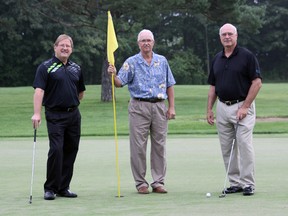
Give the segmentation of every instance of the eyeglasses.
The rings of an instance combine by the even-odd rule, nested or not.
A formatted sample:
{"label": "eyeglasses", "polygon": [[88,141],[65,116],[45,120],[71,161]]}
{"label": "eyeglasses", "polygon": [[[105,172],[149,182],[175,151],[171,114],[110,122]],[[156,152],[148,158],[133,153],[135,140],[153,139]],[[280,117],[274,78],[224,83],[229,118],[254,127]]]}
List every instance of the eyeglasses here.
{"label": "eyeglasses", "polygon": [[225,33],[221,33],[222,38],[223,37],[227,37],[225,36],[228,35],[230,37],[234,35],[232,32],[229,32]]}
{"label": "eyeglasses", "polygon": [[67,45],[63,44],[59,44],[58,46],[60,46],[62,48],[71,48],[71,46],[66,44]]}
{"label": "eyeglasses", "polygon": [[144,40],[140,40],[139,42],[144,43],[151,43],[153,41],[150,39],[142,39]]}

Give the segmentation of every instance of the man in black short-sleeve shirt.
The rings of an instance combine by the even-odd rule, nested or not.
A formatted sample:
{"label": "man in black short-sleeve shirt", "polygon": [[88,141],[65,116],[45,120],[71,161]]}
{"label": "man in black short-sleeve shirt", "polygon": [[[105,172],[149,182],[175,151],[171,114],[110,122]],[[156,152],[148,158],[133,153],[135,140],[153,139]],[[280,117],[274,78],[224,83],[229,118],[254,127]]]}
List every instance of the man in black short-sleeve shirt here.
{"label": "man in black short-sleeve shirt", "polygon": [[[217,54],[212,61],[210,73],[208,79],[210,86],[208,94],[207,111],[207,121],[210,125],[214,125],[213,105],[218,97],[216,109],[216,123],[225,167],[229,177],[230,187],[223,189],[224,194],[241,192],[245,195],[253,195],[255,188],[254,165],[254,150],[252,141],[253,137],[253,130],[255,123],[256,114],[254,101],[262,85],[262,80],[259,65],[255,56],[248,50],[237,45],[237,31],[236,27],[230,24],[226,24],[221,27],[219,32],[221,42],[223,46],[223,50]],[[230,165],[228,167],[231,151],[233,149]],[[232,144],[235,137],[234,148],[232,148]]]}
{"label": "man in black short-sleeve shirt", "polygon": [[54,49],[55,55],[50,59],[40,64],[36,72],[33,86],[35,90],[34,97],[34,114],[32,117],[33,128],[37,129],[41,122],[41,109],[44,105],[49,139],[49,148],[47,164],[46,182],[44,184],[44,200],[54,200],[56,195],[64,197],[74,198],[78,195],[69,190],[70,184],[73,174],[73,169],[78,150],[81,130],[81,115],[78,109],[80,102],[84,95],[85,88],[82,71],[79,65],[69,60],[73,47],[73,42],[70,36],[63,34],[58,37],[54,44]]}
{"label": "man in black short-sleeve shirt", "polygon": [[216,94],[221,100],[228,101],[232,101],[236,99],[243,101],[245,100],[251,85],[252,80],[260,77],[260,70],[258,62],[250,51],[242,47],[236,46],[233,52],[229,58],[225,57],[225,52],[221,51],[215,56],[212,62],[212,68],[213,72],[209,76],[208,83],[215,86],[215,90]]}

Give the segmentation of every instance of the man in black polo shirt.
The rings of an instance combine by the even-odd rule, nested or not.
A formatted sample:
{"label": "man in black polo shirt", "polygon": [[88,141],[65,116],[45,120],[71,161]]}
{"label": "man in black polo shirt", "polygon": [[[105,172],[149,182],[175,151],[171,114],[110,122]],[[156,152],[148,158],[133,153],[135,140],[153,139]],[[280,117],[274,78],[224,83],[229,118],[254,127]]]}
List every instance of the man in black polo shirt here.
{"label": "man in black polo shirt", "polygon": [[44,184],[44,200],[54,200],[56,195],[64,197],[74,198],[78,195],[69,190],[70,183],[73,175],[73,169],[79,145],[81,124],[81,117],[78,106],[84,95],[85,87],[82,74],[81,69],[77,64],[69,60],[73,47],[73,42],[70,36],[63,34],[58,37],[54,44],[54,49],[55,55],[50,59],[42,63],[37,69],[33,85],[35,90],[34,95],[34,114],[32,117],[33,128],[37,129],[41,122],[41,112],[42,104],[45,108],[45,114],[49,138],[49,148],[47,164],[46,182]]}
{"label": "man in black polo shirt", "polygon": [[248,50],[237,45],[237,31],[236,27],[230,24],[225,24],[219,29],[220,39],[223,46],[223,50],[217,54],[212,61],[211,68],[208,80],[210,87],[208,94],[207,111],[207,121],[210,125],[214,125],[213,105],[218,97],[216,109],[216,122],[224,163],[227,171],[233,139],[236,138],[235,145],[231,160],[230,167],[228,171],[230,186],[222,192],[226,194],[230,193],[243,192],[243,195],[253,195],[255,189],[254,166],[254,150],[252,141],[253,137],[253,130],[256,118],[255,105],[254,101],[262,85],[260,70],[258,62],[255,56]]}

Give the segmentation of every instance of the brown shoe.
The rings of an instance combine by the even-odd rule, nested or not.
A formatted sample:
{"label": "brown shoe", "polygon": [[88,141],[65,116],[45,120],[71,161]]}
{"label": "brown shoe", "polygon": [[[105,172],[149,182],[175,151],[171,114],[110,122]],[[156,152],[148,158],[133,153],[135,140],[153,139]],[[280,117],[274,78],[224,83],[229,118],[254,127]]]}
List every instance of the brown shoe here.
{"label": "brown shoe", "polygon": [[162,186],[160,186],[152,189],[154,190],[151,192],[158,193],[167,193],[167,190]]}
{"label": "brown shoe", "polygon": [[138,193],[141,194],[149,194],[149,191],[147,187],[143,186],[144,187],[140,187],[138,190]]}

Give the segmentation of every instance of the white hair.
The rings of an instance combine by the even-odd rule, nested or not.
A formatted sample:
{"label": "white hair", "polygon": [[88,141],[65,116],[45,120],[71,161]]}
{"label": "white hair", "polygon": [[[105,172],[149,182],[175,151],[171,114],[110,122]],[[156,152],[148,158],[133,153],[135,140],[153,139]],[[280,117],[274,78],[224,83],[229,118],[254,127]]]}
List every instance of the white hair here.
{"label": "white hair", "polygon": [[229,23],[227,23],[223,25],[219,30],[219,35],[221,35],[222,29],[227,26],[231,27],[234,31],[235,34],[237,34],[237,28],[233,25]]}
{"label": "white hair", "polygon": [[153,33],[149,30],[148,29],[144,29],[140,31],[138,35],[137,41],[139,42],[140,40],[141,35],[144,33],[146,33],[151,36],[151,37],[154,42],[154,37]]}

